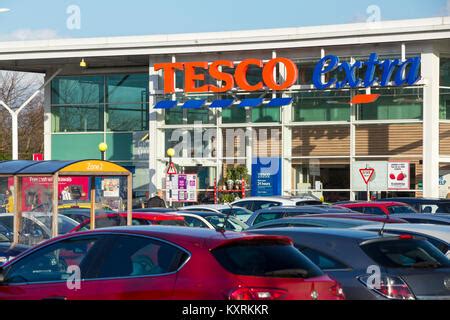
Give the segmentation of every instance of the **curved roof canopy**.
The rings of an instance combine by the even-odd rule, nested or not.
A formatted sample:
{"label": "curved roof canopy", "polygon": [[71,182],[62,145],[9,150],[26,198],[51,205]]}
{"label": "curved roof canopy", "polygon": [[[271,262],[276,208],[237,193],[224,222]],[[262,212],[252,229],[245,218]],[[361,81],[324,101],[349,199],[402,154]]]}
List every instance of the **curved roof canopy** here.
{"label": "curved roof canopy", "polygon": [[26,161],[21,160],[17,161],[4,161],[0,162],[0,175],[52,175],[58,172],[64,175],[74,174],[75,175],[104,175],[109,174],[126,175],[130,174],[129,170],[111,162],[95,160],[71,161]]}

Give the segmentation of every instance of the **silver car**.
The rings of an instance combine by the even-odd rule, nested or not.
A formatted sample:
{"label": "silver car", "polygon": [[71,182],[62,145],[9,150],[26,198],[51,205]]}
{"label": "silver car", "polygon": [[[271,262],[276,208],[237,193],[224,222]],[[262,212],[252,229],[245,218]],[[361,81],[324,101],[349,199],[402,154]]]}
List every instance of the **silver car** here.
{"label": "silver car", "polygon": [[272,207],[285,206],[293,206],[316,205],[322,205],[322,201],[315,197],[307,195],[308,196],[296,197],[250,197],[238,200],[230,204],[233,206],[242,207],[249,210],[253,212],[264,209]]}
{"label": "silver car", "polygon": [[190,211],[197,212],[199,211],[204,212],[224,214],[226,215],[230,214],[238,219],[243,222],[246,222],[252,214],[253,212],[241,207],[237,206],[226,205],[216,204],[212,204],[210,205],[200,205],[186,206],[178,209],[184,211]]}

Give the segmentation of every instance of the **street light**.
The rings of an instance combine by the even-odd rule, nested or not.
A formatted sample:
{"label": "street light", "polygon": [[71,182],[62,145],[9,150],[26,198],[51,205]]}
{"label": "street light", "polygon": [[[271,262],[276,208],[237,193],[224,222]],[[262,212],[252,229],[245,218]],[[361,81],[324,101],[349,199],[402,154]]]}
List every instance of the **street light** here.
{"label": "street light", "polygon": [[105,161],[105,153],[108,149],[108,145],[105,143],[103,142],[99,144],[98,148],[101,153],[101,160]]}
{"label": "street light", "polygon": [[[172,199],[173,195],[172,186],[172,181],[173,173],[171,172],[169,172],[169,207],[172,207]],[[173,166],[173,158],[175,155],[175,151],[173,148],[169,148],[167,151],[167,155],[169,158],[169,168],[170,170]]]}

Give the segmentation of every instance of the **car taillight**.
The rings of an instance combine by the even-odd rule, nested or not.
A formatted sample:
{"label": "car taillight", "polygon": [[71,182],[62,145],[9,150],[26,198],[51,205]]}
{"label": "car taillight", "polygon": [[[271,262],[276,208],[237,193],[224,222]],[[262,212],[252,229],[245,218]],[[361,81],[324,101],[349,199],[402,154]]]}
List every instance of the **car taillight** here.
{"label": "car taillight", "polygon": [[392,276],[381,276],[379,283],[372,283],[373,277],[365,276],[358,279],[370,289],[376,292],[389,299],[402,300],[415,300],[415,297],[408,286],[400,277]]}
{"label": "car taillight", "polygon": [[286,290],[279,289],[259,288],[238,288],[230,293],[229,298],[231,300],[276,300],[281,299],[287,294]]}
{"label": "car taillight", "polygon": [[341,284],[337,283],[334,285],[329,289],[331,294],[339,298],[340,299],[345,300],[346,298],[343,289],[340,285]]}

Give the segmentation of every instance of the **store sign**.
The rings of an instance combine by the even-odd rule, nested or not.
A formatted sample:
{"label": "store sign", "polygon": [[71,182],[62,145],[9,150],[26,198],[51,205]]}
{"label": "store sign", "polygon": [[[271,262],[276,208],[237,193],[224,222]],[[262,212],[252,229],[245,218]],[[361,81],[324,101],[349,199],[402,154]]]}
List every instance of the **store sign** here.
{"label": "store sign", "polygon": [[[236,65],[230,60],[221,60],[210,63],[204,61],[198,62],[157,63],[153,66],[155,71],[164,70],[164,94],[170,94],[175,93],[175,71],[184,71],[184,93],[201,93],[205,92],[224,93],[237,87],[242,90],[251,92],[266,89],[277,91],[287,90],[297,83],[298,77],[298,67],[291,59],[281,57],[270,60],[266,63],[259,59],[247,59]],[[377,53],[372,53],[367,61],[343,62],[336,55],[327,55],[318,62],[314,70],[312,82],[316,89],[322,90],[334,87],[338,89],[346,87],[355,88],[363,87],[365,88],[372,87],[377,81],[382,88],[389,85],[399,86],[406,85],[413,85],[421,79],[419,74],[421,63],[420,57],[409,58],[405,61],[398,59],[392,59],[379,60]],[[247,74],[250,66],[255,66],[262,70],[262,80],[256,84],[250,84],[247,79]],[[199,72],[199,68],[208,72],[212,79],[220,81],[221,85],[198,84],[206,81],[205,72]],[[284,79],[280,82],[275,78],[277,65],[283,65],[286,70]],[[222,67],[234,69],[234,74],[223,72]],[[344,79],[339,82],[337,75]],[[381,74],[380,78],[376,77],[376,73]]]}
{"label": "store sign", "polygon": [[388,178],[388,190],[410,190],[410,163],[406,161],[400,162],[388,162],[388,168],[387,172]]}
{"label": "store sign", "polygon": [[[189,174],[177,174],[173,175],[172,174],[170,179],[169,175],[166,179],[166,197],[167,201],[178,202],[180,203],[197,202],[198,179],[197,175]],[[170,191],[172,191],[172,197],[170,197]]]}
{"label": "store sign", "polygon": [[253,161],[252,169],[251,190],[251,196],[281,196],[282,192],[281,184],[282,182],[281,158],[258,158]]}

